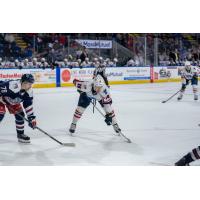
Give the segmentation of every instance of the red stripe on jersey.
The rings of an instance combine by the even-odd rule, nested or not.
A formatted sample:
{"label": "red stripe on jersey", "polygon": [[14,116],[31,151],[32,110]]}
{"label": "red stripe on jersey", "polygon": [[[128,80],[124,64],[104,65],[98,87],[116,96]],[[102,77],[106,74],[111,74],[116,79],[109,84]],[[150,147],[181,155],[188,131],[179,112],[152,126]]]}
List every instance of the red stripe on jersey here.
{"label": "red stripe on jersey", "polygon": [[29,108],[31,109],[26,110],[27,113],[33,110],[33,108]]}
{"label": "red stripe on jersey", "polygon": [[77,118],[81,118],[81,115],[78,115],[74,114],[74,117]]}

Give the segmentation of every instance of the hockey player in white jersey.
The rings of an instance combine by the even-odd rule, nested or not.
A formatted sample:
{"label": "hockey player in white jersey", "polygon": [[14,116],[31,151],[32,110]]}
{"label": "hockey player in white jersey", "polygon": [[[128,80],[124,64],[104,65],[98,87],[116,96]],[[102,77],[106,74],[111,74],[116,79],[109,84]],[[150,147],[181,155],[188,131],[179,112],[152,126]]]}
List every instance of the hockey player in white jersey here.
{"label": "hockey player in white jersey", "polygon": [[198,91],[197,89],[198,81],[198,73],[196,68],[192,66],[191,65],[189,61],[186,61],[185,65],[181,73],[182,87],[179,94],[178,99],[178,101],[182,99],[187,85],[189,85],[190,81],[193,89],[194,99],[194,100],[198,100],[198,93],[197,95]]}
{"label": "hockey player in white jersey", "polygon": [[116,133],[119,133],[121,130],[118,125],[115,115],[114,111],[111,105],[112,104],[112,100],[110,94],[109,89],[105,84],[101,76],[97,76],[91,81],[82,81],[75,79],[73,82],[77,89],[80,94],[78,105],[75,111],[71,125],[69,131],[71,134],[75,132],[77,122],[81,117],[83,114],[85,110],[90,104],[92,99],[94,99],[98,101],[102,107],[105,112],[105,123],[108,125],[112,125]]}

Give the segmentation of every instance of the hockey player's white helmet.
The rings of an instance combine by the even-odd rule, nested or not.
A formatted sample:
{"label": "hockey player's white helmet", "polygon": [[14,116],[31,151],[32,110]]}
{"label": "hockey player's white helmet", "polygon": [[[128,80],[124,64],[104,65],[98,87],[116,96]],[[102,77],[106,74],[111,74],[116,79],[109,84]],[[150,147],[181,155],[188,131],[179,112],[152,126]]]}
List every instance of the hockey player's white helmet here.
{"label": "hockey player's white helmet", "polygon": [[36,62],[37,62],[37,58],[33,58],[33,61]]}
{"label": "hockey player's white helmet", "polygon": [[41,62],[45,62],[45,58],[43,58],[42,57]]}
{"label": "hockey player's white helmet", "polygon": [[118,59],[116,58],[113,59],[114,62],[118,62]]}
{"label": "hockey player's white helmet", "polygon": [[186,61],[185,64],[185,66],[190,66],[190,62],[188,61]]}
{"label": "hockey player's white helmet", "polygon": [[189,61],[186,61],[185,64],[185,68],[186,70],[190,70],[191,69],[191,65]]}

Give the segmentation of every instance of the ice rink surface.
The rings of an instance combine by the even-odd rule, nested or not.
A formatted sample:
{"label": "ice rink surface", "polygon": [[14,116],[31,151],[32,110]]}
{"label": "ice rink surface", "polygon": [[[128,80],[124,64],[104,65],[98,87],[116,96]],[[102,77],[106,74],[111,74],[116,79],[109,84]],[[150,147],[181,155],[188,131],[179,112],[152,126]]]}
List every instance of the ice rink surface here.
{"label": "ice rink surface", "polygon": [[[171,165],[192,149],[200,145],[200,127],[197,126],[200,121],[200,101],[194,102],[191,85],[187,89],[184,98],[181,102],[178,102],[176,97],[164,104],[160,102],[166,99],[180,88],[180,83],[161,83],[159,84],[147,84],[119,85],[111,86],[111,93],[113,101],[113,106],[120,126],[124,134],[132,140],[130,144],[123,141],[123,139],[115,135],[112,127],[108,127],[105,123],[101,115],[96,111],[92,113],[92,105],[90,105],[78,123],[76,132],[74,137],[70,136],[68,131],[78,99],[79,95],[74,88],[34,89],[34,107],[39,127],[43,129],[62,142],[74,142],[77,147],[63,147],[58,144],[39,131],[33,131],[29,127],[25,126],[25,133],[31,137],[31,144],[18,144],[16,137],[16,133],[14,120],[14,116],[7,113],[3,121],[0,125],[0,165],[43,165],[47,166],[52,165],[112,165],[120,165],[124,166],[129,165],[149,165]],[[200,165],[198,161],[191,165]]]}

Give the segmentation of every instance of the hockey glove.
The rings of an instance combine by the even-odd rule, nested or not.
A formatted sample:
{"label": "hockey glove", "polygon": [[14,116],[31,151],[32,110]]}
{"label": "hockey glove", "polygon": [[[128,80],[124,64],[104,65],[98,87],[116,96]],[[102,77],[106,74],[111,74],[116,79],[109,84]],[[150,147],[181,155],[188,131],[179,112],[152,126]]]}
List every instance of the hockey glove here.
{"label": "hockey glove", "polygon": [[181,90],[184,91],[186,88],[186,84],[182,84]]}
{"label": "hockey glove", "polygon": [[194,79],[198,79],[198,74],[195,73],[193,76]]}
{"label": "hockey glove", "polygon": [[29,116],[28,118],[29,124],[28,122],[29,127],[32,127],[30,128],[35,129],[37,125],[36,118],[35,116]]}
{"label": "hockey glove", "polygon": [[110,114],[106,114],[105,116],[105,120],[104,120],[108,126],[111,125],[112,125],[112,118]]}

